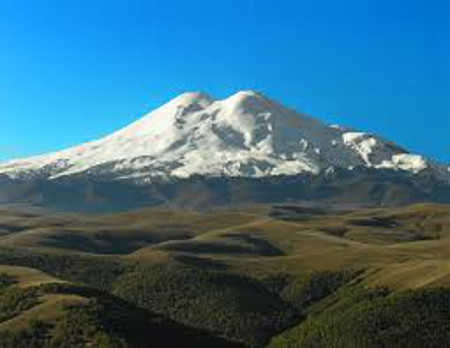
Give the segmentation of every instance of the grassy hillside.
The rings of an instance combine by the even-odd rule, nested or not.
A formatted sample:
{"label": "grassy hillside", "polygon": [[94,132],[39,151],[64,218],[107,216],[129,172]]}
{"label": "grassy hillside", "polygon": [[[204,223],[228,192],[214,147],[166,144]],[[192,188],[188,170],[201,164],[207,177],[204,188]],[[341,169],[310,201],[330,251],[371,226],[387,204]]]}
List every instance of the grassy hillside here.
{"label": "grassy hillside", "polygon": [[319,304],[316,308],[312,309],[309,317],[293,328],[288,330],[272,340],[269,347],[447,347],[450,339],[450,290],[441,288],[391,293],[385,288],[367,289],[357,286],[345,288]]}
{"label": "grassy hillside", "polygon": [[[174,347],[184,344],[201,347],[218,346],[230,347],[234,345],[203,331],[183,326],[161,316],[147,311],[107,293],[92,288],[58,280],[50,281],[51,277],[41,273],[42,277],[39,281],[35,275],[35,270],[17,267],[9,267],[2,270],[0,277],[1,284],[0,291],[0,347],[122,347],[126,346],[137,347],[147,347],[149,342],[161,347]],[[33,274],[37,283],[28,283],[23,276],[27,273]]]}
{"label": "grassy hillside", "polygon": [[209,267],[188,266],[177,263],[170,263],[165,265],[140,268],[119,278],[115,287],[114,294],[147,310],[165,315],[178,322],[206,330],[224,338],[252,346],[264,342],[281,328],[287,327],[298,314],[295,309],[276,295],[270,292],[261,284],[249,278],[228,273],[222,270]]}
{"label": "grassy hillside", "polygon": [[177,347],[183,341],[193,346],[256,347],[269,345],[282,347],[437,346],[448,340],[450,316],[450,207],[443,205],[416,205],[407,207],[354,210],[321,209],[292,204],[274,206],[250,206],[232,210],[218,210],[207,213],[154,209],[104,215],[58,214],[40,211],[0,209],[0,347],[146,347],[150,341],[157,346]]}

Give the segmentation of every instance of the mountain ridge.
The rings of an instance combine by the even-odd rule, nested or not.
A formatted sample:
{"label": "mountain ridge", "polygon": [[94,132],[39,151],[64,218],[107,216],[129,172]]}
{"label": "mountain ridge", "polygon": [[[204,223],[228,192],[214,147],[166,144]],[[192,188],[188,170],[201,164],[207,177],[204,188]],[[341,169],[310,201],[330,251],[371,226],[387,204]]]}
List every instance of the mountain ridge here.
{"label": "mountain ridge", "polygon": [[327,125],[321,121],[283,106],[257,92],[248,90],[238,92],[225,99],[217,100],[201,92],[188,92],[180,95],[126,127],[98,140],[49,154],[12,161],[0,165],[0,175],[22,180],[37,179],[50,180],[84,173],[89,176],[104,173],[100,168],[107,168],[107,177],[113,180],[144,182],[150,182],[156,179],[187,178],[193,175],[241,177],[262,177],[282,175],[317,174],[338,169],[352,170],[358,167],[406,171],[417,174],[427,169],[432,171],[440,178],[450,180],[449,168],[431,161],[420,155],[412,154],[394,144],[374,135],[345,128]]}

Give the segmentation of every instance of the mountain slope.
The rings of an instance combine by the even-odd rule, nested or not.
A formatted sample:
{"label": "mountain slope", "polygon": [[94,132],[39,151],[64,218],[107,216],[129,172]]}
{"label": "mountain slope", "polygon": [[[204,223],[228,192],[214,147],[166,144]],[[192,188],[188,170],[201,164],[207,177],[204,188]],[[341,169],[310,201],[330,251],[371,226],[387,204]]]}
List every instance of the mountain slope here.
{"label": "mountain slope", "polygon": [[185,178],[195,175],[241,177],[260,177],[284,175],[331,173],[336,169],[353,169],[358,167],[399,170],[415,173],[431,170],[439,177],[448,177],[448,168],[432,163],[421,156],[411,154],[392,143],[372,135],[325,124],[304,114],[297,113],[253,91],[241,91],[224,100],[215,100],[201,93],[186,93],[181,95],[132,124],[102,139],[51,154],[8,162],[0,166],[0,174],[12,179],[52,179],[83,175],[111,180],[124,180],[142,183],[156,179]]}

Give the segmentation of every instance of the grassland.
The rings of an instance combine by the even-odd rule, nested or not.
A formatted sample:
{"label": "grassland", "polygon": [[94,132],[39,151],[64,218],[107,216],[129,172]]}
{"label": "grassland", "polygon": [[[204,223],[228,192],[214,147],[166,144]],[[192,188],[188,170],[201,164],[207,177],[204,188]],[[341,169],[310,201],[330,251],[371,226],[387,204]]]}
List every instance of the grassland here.
{"label": "grassland", "polygon": [[337,347],[415,346],[425,342],[437,347],[448,339],[446,323],[450,322],[449,298],[450,290],[450,206],[425,204],[399,208],[347,210],[319,209],[293,205],[243,207],[233,210],[218,210],[206,213],[153,209],[125,213],[94,215],[55,213],[6,209],[0,210],[0,304],[6,314],[0,318],[0,347],[64,346],[62,342],[71,342],[69,346],[92,347],[146,347],[151,340],[158,346],[176,346],[182,341],[197,346],[238,346]]}

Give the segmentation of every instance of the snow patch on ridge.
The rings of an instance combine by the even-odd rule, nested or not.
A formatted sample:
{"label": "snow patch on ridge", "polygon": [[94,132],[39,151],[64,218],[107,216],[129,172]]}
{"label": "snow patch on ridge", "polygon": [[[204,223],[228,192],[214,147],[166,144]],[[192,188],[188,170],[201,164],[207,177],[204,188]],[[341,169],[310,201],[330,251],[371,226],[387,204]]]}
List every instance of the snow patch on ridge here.
{"label": "snow patch on ridge", "polygon": [[357,153],[358,153],[368,167],[372,167],[373,165],[370,160],[370,156],[374,151],[379,142],[373,137],[365,133],[361,132],[347,132],[342,135],[343,140],[345,144],[351,148]]}
{"label": "snow patch on ridge", "polygon": [[397,154],[399,155],[394,155],[390,161],[385,161],[377,168],[386,168],[400,170],[410,171],[414,173],[418,173],[424,169],[428,168],[428,162],[422,157],[424,156],[409,154]]}

